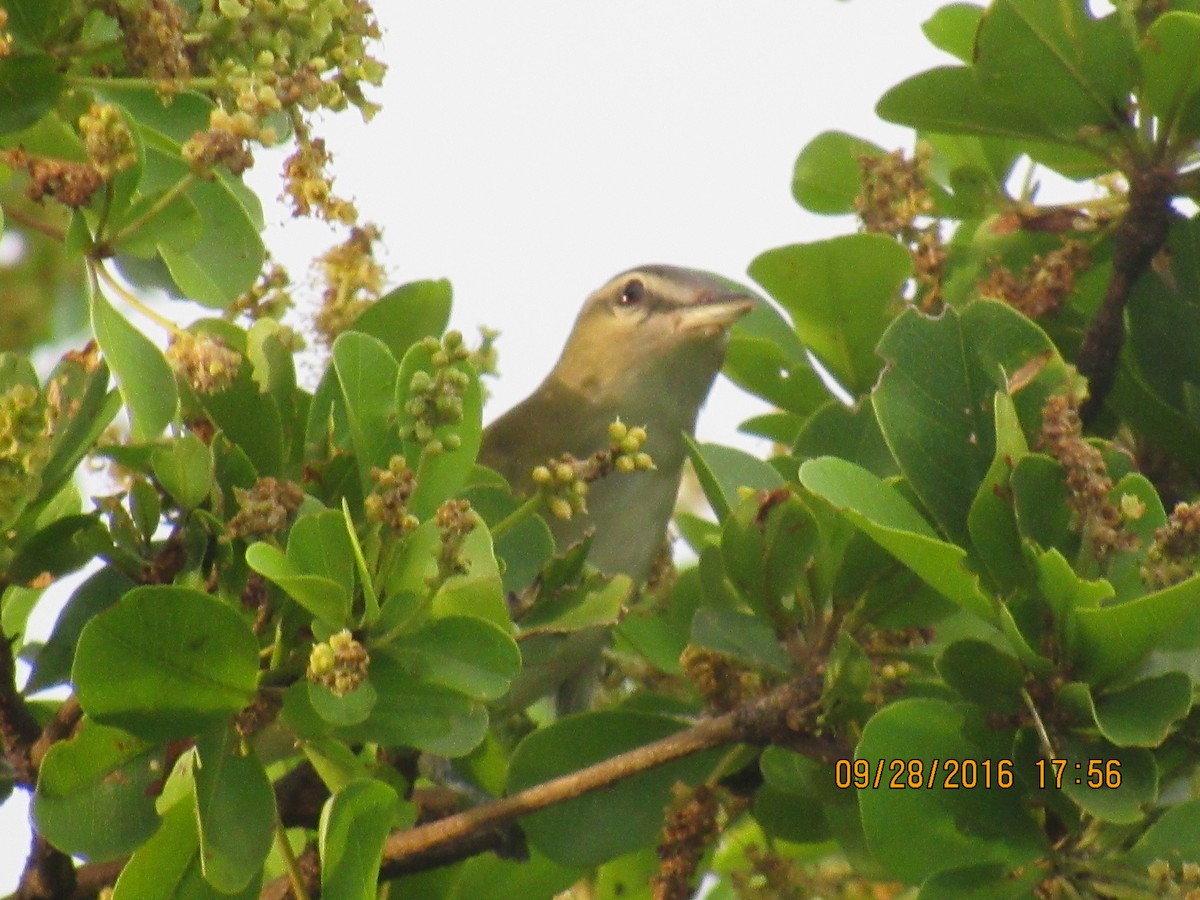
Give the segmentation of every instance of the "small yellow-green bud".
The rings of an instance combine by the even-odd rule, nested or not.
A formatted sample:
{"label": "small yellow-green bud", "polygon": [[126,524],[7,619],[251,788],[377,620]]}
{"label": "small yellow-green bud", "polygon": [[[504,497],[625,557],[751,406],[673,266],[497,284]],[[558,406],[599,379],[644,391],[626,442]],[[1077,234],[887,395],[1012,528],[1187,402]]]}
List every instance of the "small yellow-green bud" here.
{"label": "small yellow-green bud", "polygon": [[417,371],[413,375],[410,381],[410,391],[417,393],[422,393],[428,390],[432,384],[431,376],[427,372],[421,371]]}
{"label": "small yellow-green bud", "polygon": [[590,489],[589,484],[585,481],[580,479],[575,481],[572,486],[572,490],[578,497],[586,497]]}
{"label": "small yellow-green bud", "polygon": [[454,450],[458,450],[462,445],[462,439],[460,435],[452,433],[446,436],[444,442],[446,449],[453,451]]}
{"label": "small yellow-green bud", "polygon": [[614,466],[618,472],[627,473],[633,472],[636,468],[635,463],[633,458],[628,456],[619,456],[614,461]]}
{"label": "small yellow-green bud", "polygon": [[574,468],[567,463],[559,463],[554,470],[554,475],[556,480],[564,484],[571,484],[575,479]]}
{"label": "small yellow-green bud", "polygon": [[532,479],[534,483],[543,486],[548,485],[553,481],[553,477],[548,467],[543,465],[538,465],[532,471]]}
{"label": "small yellow-green bud", "polygon": [[634,458],[634,463],[636,468],[643,471],[647,471],[654,468],[654,463],[652,458],[648,453],[642,452],[638,452]]}
{"label": "small yellow-green bud", "polygon": [[425,446],[426,452],[432,455],[441,454],[445,449],[441,440],[437,439],[431,439]]}
{"label": "small yellow-green bud", "polygon": [[611,441],[615,443],[619,443],[623,441],[628,433],[628,427],[618,419],[608,426],[608,435]]}
{"label": "small yellow-green bud", "polygon": [[636,439],[634,435],[630,433],[619,443],[619,448],[622,453],[630,454],[635,453],[640,449],[641,444]]}
{"label": "small yellow-green bud", "polygon": [[335,650],[327,643],[320,643],[314,646],[310,654],[309,669],[314,675],[319,676],[332,670],[336,661]]}
{"label": "small yellow-green bud", "polygon": [[431,355],[431,363],[435,366],[440,368],[448,365],[450,361],[449,355],[444,350],[438,350]]}
{"label": "small yellow-green bud", "polygon": [[560,497],[556,497],[551,499],[548,505],[549,511],[557,518],[564,520],[570,520],[573,515],[573,510],[570,502]]}
{"label": "small yellow-green bud", "polygon": [[633,438],[637,443],[639,447],[646,441],[648,435],[646,429],[640,426],[635,426],[629,430],[629,437]]}

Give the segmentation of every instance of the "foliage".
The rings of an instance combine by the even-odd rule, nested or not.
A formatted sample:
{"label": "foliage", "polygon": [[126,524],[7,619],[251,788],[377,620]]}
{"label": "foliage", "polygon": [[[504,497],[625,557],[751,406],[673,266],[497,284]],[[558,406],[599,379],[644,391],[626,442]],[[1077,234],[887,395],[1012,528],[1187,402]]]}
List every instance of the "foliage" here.
{"label": "foliage", "polygon": [[[928,39],[958,61],[911,77],[883,95],[879,115],[917,130],[911,155],[830,130],[801,150],[792,181],[797,202],[816,214],[857,214],[860,233],[763,252],[748,271],[772,298],[739,324],[728,347],[726,374],[777,409],[744,425],[778,443],[771,460],[699,443],[689,453],[717,521],[680,517],[699,564],[654,578],[641,594],[586,567],[586,544],[556,549],[537,513],[555,493],[513,499],[500,477],[476,465],[488,344],[474,351],[448,331],[449,284],[423,281],[385,293],[369,249],[378,233],[332,192],[307,110],[358,105],[383,71],[366,53],[375,28],[362,1],[6,0],[0,25],[0,152],[4,221],[26,250],[0,296],[71,308],[92,339],[41,378],[23,354],[0,355],[0,733],[4,789],[33,788],[36,841],[19,897],[93,896],[115,880],[114,897],[375,896],[381,878],[405,897],[547,897],[589,879],[593,896],[687,897],[704,871],[716,880],[710,896],[1183,897],[1200,878],[1196,681],[1200,678],[1200,227],[1184,201],[1200,197],[1200,3],[1127,1],[1098,16],[1081,0],[950,3],[923,26]],[[286,175],[295,207],[352,229],[322,261],[329,288],[315,322],[330,359],[314,391],[298,384],[283,274],[266,263],[257,201],[238,177],[256,143],[296,142]],[[520,674],[602,626],[615,632],[598,709],[560,720],[519,690]],[[83,572],[44,646],[22,639],[30,609],[71,573]],[[184,328],[142,304],[130,287],[199,301],[215,313]],[[85,459],[106,463],[113,492],[84,502],[75,473]],[[171,335],[165,353],[129,316],[140,309]],[[1062,177],[1072,201],[1040,204],[1037,183]],[[48,335],[48,319],[11,338],[24,347]],[[33,666],[23,693],[15,683],[14,651]],[[29,699],[33,692],[65,684],[67,700]],[[27,276],[56,259],[54,278]]]}

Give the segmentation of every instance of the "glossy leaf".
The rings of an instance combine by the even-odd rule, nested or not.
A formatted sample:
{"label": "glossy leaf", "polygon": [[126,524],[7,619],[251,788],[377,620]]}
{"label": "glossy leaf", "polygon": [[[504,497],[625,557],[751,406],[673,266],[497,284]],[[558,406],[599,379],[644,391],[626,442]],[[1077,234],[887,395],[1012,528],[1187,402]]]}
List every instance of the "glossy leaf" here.
{"label": "glossy leaf", "polygon": [[119,727],[151,741],[188,736],[235,713],[252,700],[258,668],[258,643],[241,616],[226,604],[206,594],[180,587],[152,586],[133,589],[122,600],[90,621],[81,634],[71,675],[84,712],[101,723]]}
{"label": "glossy leaf", "polygon": [[964,63],[971,63],[974,54],[975,36],[984,11],[982,7],[971,3],[957,2],[948,4],[938,9],[922,26],[922,30],[930,42],[938,48],[955,56]]}
{"label": "glossy leaf", "polygon": [[520,668],[520,653],[513,639],[501,628],[480,619],[464,617],[447,617],[430,622],[424,628],[390,644],[383,651],[397,661],[411,674],[425,683],[440,685],[480,700],[496,700],[507,692],[509,684]]}
{"label": "glossy leaf", "polygon": [[91,316],[93,332],[116,379],[123,399],[131,414],[133,435],[140,440],[152,440],[158,437],[175,415],[178,403],[174,375],[162,353],[150,340],[121,316],[99,292],[94,292],[91,299]]}
{"label": "glossy leaf", "polygon": [[40,833],[61,850],[97,861],[113,859],[133,851],[157,830],[160,819],[155,809],[154,788],[162,781],[162,748],[121,730],[85,720],[71,739],[52,744],[41,764],[32,813]]}
{"label": "glossy leaf", "polygon": [[869,390],[883,364],[875,354],[875,347],[891,319],[904,282],[911,274],[911,257],[894,239],[880,235],[860,234],[775,249],[762,254],[751,263],[748,272],[791,314],[798,336],[840,383],[856,395]]}
{"label": "glossy leaf", "polygon": [[[374,484],[369,475],[372,468],[387,469],[391,456],[401,452],[401,443],[396,426],[396,380],[399,368],[393,356],[381,341],[355,332],[340,334],[333,346],[333,369],[337,375],[363,488],[367,490]],[[415,458],[408,461],[410,466],[417,464]]]}
{"label": "glossy leaf", "polygon": [[398,803],[398,796],[391,787],[377,780],[362,779],[354,781],[330,798],[322,811],[319,833],[319,849],[322,863],[321,872],[322,895],[350,900],[375,900],[378,890],[378,878],[382,849]]}
{"label": "glossy leaf", "polygon": [[1160,118],[1163,129],[1179,138],[1194,136],[1200,124],[1200,16],[1190,12],[1167,12],[1154,20],[1138,50],[1142,76],[1142,97],[1148,112]]}
{"label": "glossy leaf", "polygon": [[692,644],[732,656],[754,666],[764,666],[779,672],[788,672],[791,667],[791,661],[770,624],[764,618],[735,611],[705,606],[697,610],[692,621],[690,640]]}
{"label": "glossy leaf", "polygon": [[65,82],[56,62],[52,57],[43,53],[8,55],[0,59],[0,135],[19,131],[34,123],[53,108],[63,90]]}
{"label": "glossy leaf", "polygon": [[1175,724],[1188,714],[1192,706],[1192,684],[1188,676],[1180,672],[1168,672],[1157,676],[1141,679],[1091,698],[1095,720],[1102,735],[1117,746],[1158,747],[1165,740]]}
{"label": "glossy leaf", "polygon": [[437,337],[442,334],[449,319],[452,293],[450,282],[444,279],[418,281],[398,286],[381,297],[365,309],[354,322],[351,330],[371,336],[383,342],[397,360],[401,359],[410,346],[427,336]]}
{"label": "glossy leaf", "polygon": [[152,457],[155,476],[167,492],[186,510],[200,505],[213,487],[212,470],[213,465],[211,451],[200,439],[188,433],[165,447],[156,449]]}
{"label": "glossy leaf", "polygon": [[794,166],[792,186],[793,195],[799,204],[809,211],[822,214],[848,214],[855,212],[855,199],[861,191],[862,173],[860,157],[883,157],[886,151],[874,143],[839,131],[825,131],[813,138],[802,150]]}
{"label": "glossy leaf", "polygon": [[738,489],[769,490],[784,485],[784,479],[768,464],[741,450],[714,444],[699,444],[685,436],[689,457],[708,501],[718,519],[722,521],[728,516],[732,508],[741,502]]}
{"label": "glossy leaf", "polygon": [[197,743],[194,772],[196,814],[199,830],[200,860],[205,880],[222,893],[233,894],[245,889],[259,877],[271,846],[277,819],[274,793],[264,768],[253,753],[243,754],[238,747],[238,733],[230,728],[223,728],[202,737]]}
{"label": "glossy leaf", "polygon": [[[934,787],[926,789],[924,779],[932,775],[934,761],[973,759],[982,773],[985,759],[991,763],[990,772],[995,779],[999,762],[1007,758],[1002,734],[992,733],[980,722],[970,719],[964,707],[930,699],[898,700],[879,711],[866,725],[855,753],[856,759],[867,760],[872,774],[881,765],[881,785],[858,790],[866,838],[877,859],[892,876],[917,883],[941,870],[975,864],[992,863],[1011,868],[1031,862],[1045,853],[1045,838],[1023,805],[1020,790],[947,789],[942,786],[946,773],[934,776]],[[899,777],[904,787],[895,788],[892,777]],[[915,777],[918,787],[909,787],[908,777]]]}
{"label": "glossy leaf", "polygon": [[978,577],[966,564],[966,553],[961,547],[941,540],[926,521],[895,489],[865,470],[850,463],[830,457],[805,462],[800,468],[799,481],[813,493],[827,500],[853,523],[948,599],[986,621],[994,621],[996,616],[991,600],[980,589]]}
{"label": "glossy leaf", "polygon": [[882,431],[907,480],[945,532],[959,544],[969,542],[968,514],[979,487],[992,465],[995,449],[993,401],[996,390],[1007,391],[1008,380],[1034,359],[1046,357],[1035,378],[1012,396],[1019,420],[1031,433],[1040,428],[1041,410],[1047,396],[1068,379],[1067,369],[1044,332],[1011,307],[996,301],[978,300],[961,311],[949,307],[935,320],[908,309],[895,319],[880,342],[879,351],[889,363],[872,398]]}

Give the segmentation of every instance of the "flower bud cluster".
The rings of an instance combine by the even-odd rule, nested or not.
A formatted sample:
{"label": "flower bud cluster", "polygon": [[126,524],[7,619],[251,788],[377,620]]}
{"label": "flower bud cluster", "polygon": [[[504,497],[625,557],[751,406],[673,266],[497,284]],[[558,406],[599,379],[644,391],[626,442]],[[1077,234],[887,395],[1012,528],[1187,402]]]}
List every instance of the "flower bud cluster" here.
{"label": "flower bud cluster", "polygon": [[461,424],[464,414],[463,395],[470,383],[470,376],[456,366],[470,358],[472,352],[464,345],[462,333],[449,330],[440,341],[432,337],[425,338],[423,344],[431,353],[432,373],[422,370],[415,371],[410,380],[404,410],[413,420],[401,429],[401,438],[423,445],[424,452],[436,454],[448,450],[456,450],[461,444],[461,437],[453,432],[440,438],[434,435],[439,427]]}
{"label": "flower bud cluster", "polygon": [[444,582],[449,577],[466,573],[470,567],[462,554],[462,549],[467,537],[479,524],[479,519],[468,500],[452,499],[446,501],[439,506],[435,514],[434,520],[440,532],[441,544],[438,555],[438,573],[436,583]]}
{"label": "flower bud cluster", "polygon": [[268,476],[260,479],[248,490],[235,487],[233,492],[240,509],[227,525],[227,531],[231,537],[238,537],[248,540],[277,534],[283,531],[298,510],[304,496],[302,489],[298,484]]}
{"label": "flower bud cluster", "polygon": [[40,475],[49,455],[49,415],[44,399],[37,387],[31,384],[17,384],[0,394],[0,525],[10,524],[37,492],[41,485]]}
{"label": "flower bud cluster", "polygon": [[350,631],[345,629],[330,636],[328,641],[315,644],[310,654],[307,675],[309,681],[322,684],[335,696],[342,697],[357,689],[367,677],[370,659],[366,648],[354,638]]}
{"label": "flower bud cluster", "polygon": [[87,112],[80,116],[78,123],[88,157],[92,165],[106,180],[137,164],[137,154],[132,132],[118,108],[110,104],[94,103]]}
{"label": "flower bud cluster", "polygon": [[370,476],[376,485],[363,501],[368,520],[381,523],[392,530],[401,534],[409,533],[420,524],[418,518],[408,511],[407,503],[415,487],[414,474],[403,456],[393,454],[386,469],[372,468]]}
{"label": "flower bud cluster", "polygon": [[226,345],[220,338],[204,333],[196,334],[181,332],[173,337],[165,353],[168,362],[177,375],[199,395],[209,395],[219,393],[229,388],[237,378],[242,362],[242,355]]}
{"label": "flower bud cluster", "polygon": [[1176,505],[1164,526],[1156,530],[1140,573],[1144,582],[1158,590],[1183,581],[1195,574],[1200,556],[1200,502],[1186,503],[1181,502]]}
{"label": "flower bud cluster", "polygon": [[358,217],[358,211],[352,202],[336,196],[333,192],[332,178],[327,171],[332,159],[322,138],[310,139],[300,135],[297,151],[285,161],[284,172],[286,181],[285,192],[291,200],[294,214],[298,216],[316,215],[326,221],[353,225]]}
{"label": "flower bud cluster", "polygon": [[534,468],[531,474],[532,481],[542,495],[546,507],[554,517],[569,521],[577,513],[587,514],[586,500],[590,484],[614,471],[624,473],[653,470],[654,462],[650,455],[641,449],[647,437],[646,429],[639,426],[629,427],[618,419],[609,425],[608,434],[610,445],[607,450],[598,452],[585,460],[579,460],[567,453]]}
{"label": "flower bud cluster", "polygon": [[347,239],[324,253],[319,260],[319,268],[325,285],[320,306],[314,317],[313,323],[318,335],[330,347],[337,336],[349,328],[368,305],[379,298],[384,281],[384,268],[374,259],[374,245],[381,235],[377,226],[367,225],[352,228]]}

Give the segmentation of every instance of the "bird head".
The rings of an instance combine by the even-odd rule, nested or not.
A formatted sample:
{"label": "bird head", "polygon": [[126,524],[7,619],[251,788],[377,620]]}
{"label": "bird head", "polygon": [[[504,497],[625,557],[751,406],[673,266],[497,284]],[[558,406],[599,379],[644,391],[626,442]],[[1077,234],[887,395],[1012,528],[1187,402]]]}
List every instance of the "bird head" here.
{"label": "bird head", "polygon": [[601,404],[628,396],[631,390],[643,394],[662,389],[682,403],[701,403],[722,363],[729,327],[754,307],[756,299],[709,275],[688,269],[652,264],[619,274],[590,296],[583,306],[552,375],[566,385]]}

